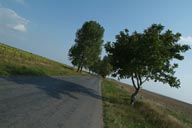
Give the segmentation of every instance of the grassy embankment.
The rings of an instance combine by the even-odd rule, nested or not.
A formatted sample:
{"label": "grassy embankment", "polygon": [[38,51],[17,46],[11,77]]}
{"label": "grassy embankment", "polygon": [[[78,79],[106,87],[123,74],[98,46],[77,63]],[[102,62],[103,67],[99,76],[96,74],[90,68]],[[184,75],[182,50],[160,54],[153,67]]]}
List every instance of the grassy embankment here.
{"label": "grassy embankment", "polygon": [[69,66],[53,61],[44,57],[39,56],[13,47],[0,43],[0,75],[44,75],[48,76],[55,75],[83,75],[81,74],[76,72],[74,71],[76,70]]}
{"label": "grassy embankment", "polygon": [[154,101],[144,98],[138,99],[134,107],[130,107],[130,94],[131,96],[130,90],[123,85],[111,80],[103,80],[102,83],[103,106],[104,122],[104,128],[191,128],[192,126],[192,120],[190,115],[184,114],[183,109],[182,107],[180,111],[176,111],[170,107],[169,108],[164,105]]}

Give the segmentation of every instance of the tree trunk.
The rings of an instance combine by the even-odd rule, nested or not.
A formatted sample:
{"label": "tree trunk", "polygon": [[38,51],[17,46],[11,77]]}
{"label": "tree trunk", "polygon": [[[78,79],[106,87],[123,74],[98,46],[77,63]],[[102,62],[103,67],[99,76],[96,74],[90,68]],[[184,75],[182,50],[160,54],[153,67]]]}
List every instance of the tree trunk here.
{"label": "tree trunk", "polygon": [[133,94],[131,96],[131,102],[130,102],[132,107],[133,106],[134,106],[135,101],[136,97],[136,96],[138,93],[140,89],[141,88],[137,88]]}
{"label": "tree trunk", "polygon": [[77,72],[79,72],[81,65],[79,63],[78,67]]}
{"label": "tree trunk", "polygon": [[84,64],[83,65],[84,61],[84,53],[82,53],[81,59],[79,64],[78,71],[81,72]]}
{"label": "tree trunk", "polygon": [[83,61],[82,58],[78,66],[77,72],[81,72],[82,70],[83,65]]}
{"label": "tree trunk", "polygon": [[[131,102],[131,104],[133,107],[136,99],[136,96],[138,93],[143,82],[142,81],[141,77],[138,75],[136,74],[138,73],[134,73],[131,78],[132,80],[133,85],[135,89],[135,92],[132,94],[130,104]],[[136,81],[136,82],[135,83],[135,81]]]}
{"label": "tree trunk", "polygon": [[80,72],[82,72],[83,65],[82,67],[81,65]]}

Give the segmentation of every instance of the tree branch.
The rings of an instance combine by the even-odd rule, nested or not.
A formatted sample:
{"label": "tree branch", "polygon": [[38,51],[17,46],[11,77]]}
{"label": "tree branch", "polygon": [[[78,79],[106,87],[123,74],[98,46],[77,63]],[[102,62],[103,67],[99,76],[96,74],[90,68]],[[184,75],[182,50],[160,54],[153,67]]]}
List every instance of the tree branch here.
{"label": "tree branch", "polygon": [[140,75],[138,75],[140,87],[143,83]]}
{"label": "tree branch", "polygon": [[146,82],[146,80],[147,82],[149,77],[146,77],[145,81],[144,79],[142,83]]}
{"label": "tree branch", "polygon": [[139,84],[139,80],[137,74],[135,75],[137,83],[137,89],[140,85]]}
{"label": "tree branch", "polygon": [[134,75],[132,74],[131,78],[134,88],[137,89],[134,79]]}

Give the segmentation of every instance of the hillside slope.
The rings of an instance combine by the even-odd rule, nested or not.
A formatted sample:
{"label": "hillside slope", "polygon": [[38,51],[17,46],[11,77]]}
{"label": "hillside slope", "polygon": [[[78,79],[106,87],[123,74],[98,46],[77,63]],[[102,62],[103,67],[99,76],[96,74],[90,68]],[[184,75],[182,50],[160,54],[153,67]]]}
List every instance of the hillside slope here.
{"label": "hillside slope", "polygon": [[68,66],[51,60],[44,57],[39,56],[32,53],[27,52],[13,47],[0,43],[0,75],[49,75],[47,76],[54,75],[80,75],[79,73],[75,72],[73,68]]}
{"label": "hillside slope", "polygon": [[123,83],[121,83],[115,80],[107,79],[109,80],[103,80],[102,85],[103,102],[104,114],[104,118],[105,128],[114,128],[118,127],[127,128],[191,128],[192,126],[192,105],[174,99],[150,92],[142,89],[137,97],[137,100],[134,107],[130,106],[130,97],[134,90],[133,87]]}

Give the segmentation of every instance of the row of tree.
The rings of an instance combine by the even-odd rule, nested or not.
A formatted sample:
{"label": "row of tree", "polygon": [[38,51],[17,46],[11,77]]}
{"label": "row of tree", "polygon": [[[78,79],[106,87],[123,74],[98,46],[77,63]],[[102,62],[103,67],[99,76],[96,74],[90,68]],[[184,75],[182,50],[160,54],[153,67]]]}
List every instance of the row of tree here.
{"label": "row of tree", "polygon": [[182,45],[177,43],[182,35],[179,33],[174,34],[171,30],[164,30],[164,26],[160,24],[153,24],[148,28],[141,33],[135,32],[129,35],[129,31],[126,29],[118,34],[115,42],[109,42],[104,45],[107,52],[107,56],[102,59],[100,58],[103,43],[103,39],[104,29],[100,24],[94,21],[88,21],[90,22],[85,22],[81,29],[78,30],[76,34],[75,44],[70,48],[69,53],[69,58],[74,66],[77,66],[77,71],[81,72],[83,68],[87,69],[104,77],[112,73],[112,76],[117,77],[121,79],[131,78],[135,91],[131,97],[131,104],[133,105],[135,101],[135,98],[144,82],[151,80],[158,81],[176,88],[180,87],[180,82],[178,78],[174,76],[175,72],[175,68],[177,68],[179,64],[174,63],[173,59],[179,60],[183,60],[185,58],[180,53],[185,52],[191,48],[187,45]]}
{"label": "row of tree", "polygon": [[81,29],[77,30],[76,35],[75,43],[69,50],[69,59],[70,59],[72,64],[77,67],[77,72],[81,72],[83,68],[84,68],[90,71],[98,74],[102,76],[103,77],[110,74],[112,70],[112,66],[109,64],[109,60],[107,56],[105,56],[102,60],[101,58],[101,54],[103,43],[104,28],[98,23],[95,21],[89,21],[84,23]]}

